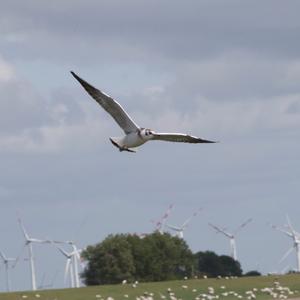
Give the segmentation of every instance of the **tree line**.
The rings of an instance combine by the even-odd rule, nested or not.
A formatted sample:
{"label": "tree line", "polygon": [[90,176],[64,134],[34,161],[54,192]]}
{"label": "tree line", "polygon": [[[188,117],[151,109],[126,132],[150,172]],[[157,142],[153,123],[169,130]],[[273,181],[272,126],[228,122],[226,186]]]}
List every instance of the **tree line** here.
{"label": "tree line", "polygon": [[149,281],[161,281],[179,279],[186,277],[199,276],[205,275],[209,277],[226,276],[242,276],[242,270],[239,262],[226,255],[218,255],[210,251],[193,253],[182,238],[174,237],[167,233],[163,234],[157,232],[147,235],[143,238],[137,235],[127,234],[122,234],[110,235],[101,242],[92,246],[88,246],[82,254],[87,263],[86,267],[81,275],[86,285],[112,284],[122,282],[123,280],[132,281],[138,280],[142,282]]}

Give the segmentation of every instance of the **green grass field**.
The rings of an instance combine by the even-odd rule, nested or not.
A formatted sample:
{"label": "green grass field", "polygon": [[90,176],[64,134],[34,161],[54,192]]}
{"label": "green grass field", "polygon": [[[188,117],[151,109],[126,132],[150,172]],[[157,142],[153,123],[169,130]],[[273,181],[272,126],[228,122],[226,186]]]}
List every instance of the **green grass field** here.
{"label": "green grass field", "polygon": [[[167,289],[170,288],[177,299],[187,300],[198,299],[208,300],[219,299],[233,300],[240,299],[248,300],[249,294],[245,294],[246,291],[256,289],[255,293],[256,299],[261,300],[268,299],[272,299],[271,295],[261,292],[262,288],[274,286],[274,281],[278,280],[281,287],[287,287],[295,293],[289,294],[285,291],[280,292],[289,298],[300,298],[300,274],[292,274],[294,275],[276,276],[246,277],[235,279],[199,279],[175,281],[150,283],[141,283],[134,287],[130,284],[122,285],[110,285],[87,287],[76,289],[70,289],[50,290],[31,292],[0,293],[0,300],[40,299],[47,300],[72,300],[107,299],[109,296],[116,300],[125,299],[131,299],[135,300],[146,292],[149,294],[153,292],[153,299],[170,299]],[[214,287],[214,292],[213,297],[208,296],[208,287]],[[285,299],[284,296],[279,296],[279,290],[277,299]],[[228,293],[228,296],[221,294]]]}

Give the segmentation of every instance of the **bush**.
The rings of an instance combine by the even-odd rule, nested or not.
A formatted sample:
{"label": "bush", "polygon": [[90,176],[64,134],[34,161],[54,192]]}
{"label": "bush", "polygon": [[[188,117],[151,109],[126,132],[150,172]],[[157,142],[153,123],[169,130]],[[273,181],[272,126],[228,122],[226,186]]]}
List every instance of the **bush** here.
{"label": "bush", "polygon": [[205,252],[199,252],[194,255],[195,259],[196,268],[195,268],[198,274],[205,274],[210,277],[225,276],[242,276],[242,270],[239,262],[235,260],[229,256],[223,255],[220,256],[215,253],[211,251],[207,251]]}
{"label": "bush", "polygon": [[125,234],[111,235],[107,237],[104,241],[94,246],[90,246],[83,252],[83,256],[88,262],[87,267],[81,275],[86,285],[93,285],[119,283],[123,280],[158,281],[177,279],[191,275],[194,261],[193,254],[183,239],[166,234],[162,234],[155,232],[142,239],[136,235]]}
{"label": "bush", "polygon": [[260,272],[255,270],[252,270],[247,272],[243,275],[246,276],[261,276],[261,273]]}

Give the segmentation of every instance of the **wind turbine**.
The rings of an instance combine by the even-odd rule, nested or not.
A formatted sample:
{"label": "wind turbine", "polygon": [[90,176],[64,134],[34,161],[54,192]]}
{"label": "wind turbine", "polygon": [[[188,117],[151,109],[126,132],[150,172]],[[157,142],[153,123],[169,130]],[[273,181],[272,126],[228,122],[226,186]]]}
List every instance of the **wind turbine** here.
{"label": "wind turbine", "polygon": [[[78,265],[79,261],[82,268],[81,255],[81,251],[82,253],[83,249],[78,249],[74,241],[75,240],[61,241],[54,240],[50,242],[53,244],[62,244],[69,245],[72,247],[72,251],[68,252],[57,246],[56,246],[61,253],[67,258],[67,260],[65,268],[65,282],[68,275],[69,274],[71,288],[72,287],[80,288],[80,277]],[[81,224],[79,228],[80,231],[87,219],[86,217]],[[77,229],[77,233],[78,235],[78,231]]]}
{"label": "wind turbine", "polygon": [[287,236],[293,240],[293,245],[283,256],[280,260],[279,263],[280,263],[288,257],[295,248],[297,263],[297,272],[300,272],[300,233],[299,233],[296,231],[294,229],[288,216],[287,214],[287,226],[288,230],[272,225],[272,229],[273,228],[283,233]]}
{"label": "wind turbine", "polygon": [[[32,290],[36,290],[37,288],[36,281],[35,264],[34,260],[33,249],[32,244],[35,243],[40,244],[51,243],[51,241],[49,240],[43,240],[30,237],[25,229],[25,228],[20,218],[18,218],[18,221],[22,231],[25,239],[25,243],[23,248],[27,247],[28,249],[30,265],[31,276]],[[16,261],[20,258],[18,257]]]}
{"label": "wind turbine", "polygon": [[201,209],[201,208],[196,211],[187,219],[184,222],[181,226],[176,226],[168,224],[166,224],[167,227],[172,230],[176,232],[176,234],[179,238],[183,238],[183,233],[189,223],[192,219],[192,218],[196,216]]}
{"label": "wind turbine", "polygon": [[5,264],[6,279],[6,283],[7,291],[10,292],[11,288],[10,282],[9,267],[10,262],[15,262],[16,260],[16,258],[10,258],[6,257],[4,253],[1,250],[0,252],[0,256],[2,259],[4,266]]}
{"label": "wind turbine", "polygon": [[74,287],[79,288],[80,286],[79,270],[78,265],[78,261],[81,261],[81,257],[80,255],[82,251],[82,249],[78,249],[76,245],[73,241],[68,241],[63,243],[68,244],[72,247],[72,252],[69,253],[65,251],[61,248],[57,247],[60,251],[67,259],[65,270],[65,280],[66,282],[66,277],[69,272],[71,286]]}
{"label": "wind turbine", "polygon": [[156,221],[157,222],[153,221],[151,222],[155,223],[155,231],[157,231],[162,234],[164,233],[164,230],[166,221],[170,214],[172,209],[173,209],[174,205],[172,204],[170,204],[168,208],[161,218]]}
{"label": "wind turbine", "polygon": [[64,276],[64,281],[66,284],[68,275],[69,277],[69,281],[71,289],[72,287],[73,289],[75,285],[74,284],[75,280],[74,279],[74,268],[72,258],[73,260],[73,252],[69,253],[65,251],[65,250],[58,246],[55,247],[60,251],[60,252],[62,255],[66,257],[66,262]]}
{"label": "wind turbine", "polygon": [[230,244],[231,253],[230,256],[235,260],[237,260],[237,256],[236,243],[235,238],[238,232],[242,229],[249,223],[252,221],[252,218],[249,218],[239,226],[237,228],[233,233],[231,233],[211,223],[208,224],[212,227],[212,228],[216,230],[216,232],[221,233],[228,238],[229,238]]}

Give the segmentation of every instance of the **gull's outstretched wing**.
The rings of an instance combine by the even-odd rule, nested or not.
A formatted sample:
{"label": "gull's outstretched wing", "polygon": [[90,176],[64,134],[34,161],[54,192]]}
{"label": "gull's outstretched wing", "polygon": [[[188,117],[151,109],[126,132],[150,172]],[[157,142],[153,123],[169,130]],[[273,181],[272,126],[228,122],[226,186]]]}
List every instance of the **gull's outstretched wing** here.
{"label": "gull's outstretched wing", "polygon": [[173,142],[177,142],[194,143],[215,143],[215,141],[211,141],[203,139],[185,134],[177,133],[155,133],[154,131],[153,136],[153,140],[157,140]]}
{"label": "gull's outstretched wing", "polygon": [[93,98],[111,115],[118,124],[124,131],[126,134],[137,131],[139,128],[125,111],[119,103],[109,96],[94,87],[71,71],[71,73],[79,82],[88,93]]}

